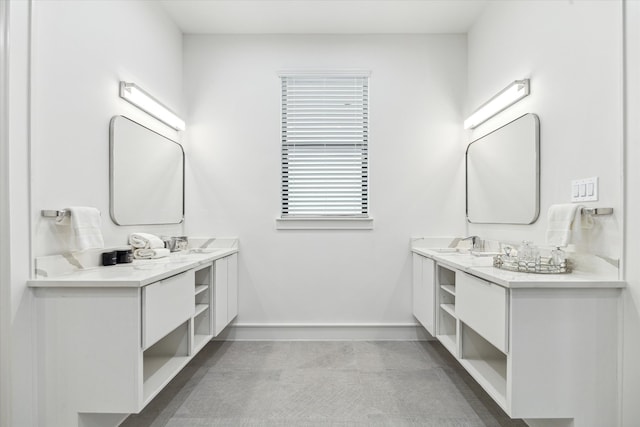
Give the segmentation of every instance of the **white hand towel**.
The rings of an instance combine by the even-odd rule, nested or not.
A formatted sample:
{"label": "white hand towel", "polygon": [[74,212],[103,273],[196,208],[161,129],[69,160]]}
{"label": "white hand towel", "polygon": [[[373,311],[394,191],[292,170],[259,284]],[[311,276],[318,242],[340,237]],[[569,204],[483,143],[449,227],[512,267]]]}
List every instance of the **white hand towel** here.
{"label": "white hand towel", "polygon": [[572,233],[579,233],[583,229],[588,229],[593,227],[593,219],[588,215],[582,215],[582,211],[583,205],[575,204],[559,204],[550,206],[548,213],[548,221],[546,237],[547,244],[554,246],[567,246],[571,241],[572,237]]}
{"label": "white hand towel", "polygon": [[104,247],[104,242],[101,230],[101,219],[100,212],[97,208],[89,207],[70,207],[66,209],[70,214],[69,218],[65,216],[57,219],[57,223],[61,225],[70,225],[74,238],[77,250],[82,251],[88,249],[98,249]]}
{"label": "white hand towel", "polygon": [[170,250],[166,248],[138,248],[140,249],[135,249],[133,254],[135,259],[152,259],[165,257],[170,255]]}
{"label": "white hand towel", "polygon": [[135,248],[156,249],[160,248],[164,248],[164,242],[158,237],[152,234],[146,233],[132,233],[129,237],[129,244]]}

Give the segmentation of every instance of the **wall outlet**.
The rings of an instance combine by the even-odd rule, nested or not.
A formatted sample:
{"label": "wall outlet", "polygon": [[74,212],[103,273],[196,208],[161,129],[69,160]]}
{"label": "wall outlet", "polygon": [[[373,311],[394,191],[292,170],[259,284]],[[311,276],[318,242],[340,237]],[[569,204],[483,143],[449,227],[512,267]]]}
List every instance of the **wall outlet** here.
{"label": "wall outlet", "polygon": [[598,201],[598,177],[592,177],[590,178],[572,180],[571,187],[571,202],[590,201]]}

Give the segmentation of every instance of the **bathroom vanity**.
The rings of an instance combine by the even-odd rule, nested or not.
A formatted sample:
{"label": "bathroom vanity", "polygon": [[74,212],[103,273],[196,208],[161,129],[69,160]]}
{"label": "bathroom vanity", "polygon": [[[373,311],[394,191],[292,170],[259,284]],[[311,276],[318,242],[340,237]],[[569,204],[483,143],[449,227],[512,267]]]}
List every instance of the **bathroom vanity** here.
{"label": "bathroom vanity", "polygon": [[621,309],[620,294],[625,282],[599,274],[576,271],[570,274],[539,275],[506,271],[492,267],[492,256],[477,256],[447,248],[429,248],[421,238],[412,242],[413,272],[413,304],[415,317],[460,363],[510,417],[526,419],[531,426],[538,425],[535,420],[546,420],[543,425],[555,425],[548,420],[572,419],[574,427],[614,425],[618,415],[618,363],[620,339]]}
{"label": "bathroom vanity", "polygon": [[140,412],[199,351],[237,316],[238,306],[237,245],[233,247],[191,251],[174,254],[170,257],[113,266],[81,269],[52,277],[42,277],[28,282],[34,290],[37,312],[39,399],[42,406],[40,425],[47,426],[118,425],[127,414]]}

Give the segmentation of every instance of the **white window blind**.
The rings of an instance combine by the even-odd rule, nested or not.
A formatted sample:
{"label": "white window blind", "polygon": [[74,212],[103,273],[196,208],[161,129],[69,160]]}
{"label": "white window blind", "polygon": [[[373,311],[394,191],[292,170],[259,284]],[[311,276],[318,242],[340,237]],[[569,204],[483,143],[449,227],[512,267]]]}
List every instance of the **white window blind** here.
{"label": "white window blind", "polygon": [[368,76],[282,76],[282,217],[368,217]]}

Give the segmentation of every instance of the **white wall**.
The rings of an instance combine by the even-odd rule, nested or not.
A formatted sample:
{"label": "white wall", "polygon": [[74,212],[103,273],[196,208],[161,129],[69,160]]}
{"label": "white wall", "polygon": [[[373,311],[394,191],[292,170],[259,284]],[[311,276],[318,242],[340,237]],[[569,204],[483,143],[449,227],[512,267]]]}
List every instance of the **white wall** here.
{"label": "white wall", "polygon": [[135,82],[179,114],[183,111],[182,98],[182,34],[157,3],[146,1],[35,1],[34,6],[32,108],[32,168],[34,247],[35,256],[70,251],[68,227],[55,226],[54,220],[40,217],[40,209],[62,209],[69,206],[93,206],[101,209],[105,246],[126,245],[129,232],[142,230],[173,235],[182,233],[182,226],[122,227],[114,224],[109,215],[109,122],[113,115],[124,115],[174,140],[180,137],[175,131],[118,97],[120,80]]}
{"label": "white wall", "polygon": [[[240,324],[272,325],[277,324],[414,324],[411,314],[411,260],[409,250],[409,236],[461,233],[464,228],[463,144],[461,126],[466,74],[466,44],[464,35],[422,36],[187,36],[184,45],[185,65],[184,76],[189,128],[185,145],[188,160],[186,232],[190,235],[238,236],[240,240]],[[277,72],[290,69],[317,70],[365,69],[371,71],[370,90],[370,211],[374,221],[374,231],[307,231],[275,230],[275,222],[280,210],[280,83]],[[308,329],[299,336],[312,337]]]}
{"label": "white wall", "polygon": [[[10,86],[8,159],[3,159],[3,174],[9,185],[9,198],[2,201],[2,214],[8,213],[1,238],[10,240],[9,271],[2,270],[2,296],[10,295],[10,302],[2,300],[2,310],[11,310],[11,327],[8,340],[3,336],[3,345],[10,344],[9,377],[3,365],[2,410],[10,409],[0,419],[3,426],[27,426],[37,425],[38,409],[36,366],[37,345],[32,323],[34,314],[32,296],[25,283],[31,277],[32,257],[69,250],[65,235],[57,232],[49,220],[41,220],[40,209],[60,209],[72,205],[97,206],[103,212],[103,229],[106,245],[124,244],[131,228],[118,228],[109,220],[108,153],[108,126],[111,115],[124,114],[166,134],[166,128],[117,97],[120,79],[134,80],[178,111],[182,111],[182,35],[156,3],[143,1],[48,1],[14,1],[10,2],[9,73]],[[167,232],[181,232],[182,226],[164,227]],[[11,391],[10,398],[4,394],[8,384]]]}
{"label": "white wall", "polygon": [[600,178],[600,201],[587,203],[594,206],[614,208],[614,216],[598,218],[598,227],[593,230],[580,249],[617,259],[621,258],[622,242],[622,196],[621,192],[622,156],[622,9],[620,1],[492,1],[468,33],[468,114],[512,81],[527,77],[531,79],[531,95],[468,134],[469,142],[527,112],[536,113],[540,119],[541,179],[541,201],[540,218],[532,225],[516,226],[494,225],[468,225],[469,233],[504,240],[530,240],[544,245],[548,208],[553,204],[570,202],[570,180],[595,176]]}
{"label": "white wall", "polygon": [[640,262],[640,222],[640,192],[636,186],[640,181],[640,119],[640,48],[640,2],[627,0],[625,4],[626,23],[626,83],[625,140],[626,144],[625,169],[626,232],[625,237],[625,276],[628,286],[624,293],[624,324],[622,392],[622,419],[624,427],[636,427],[640,418],[640,406],[637,401],[640,394]]}
{"label": "white wall", "polygon": [[[9,15],[8,1],[0,1],[0,234],[6,236],[10,234],[10,207],[9,200],[10,194],[9,163],[9,136],[8,127],[9,119],[8,114],[9,110],[8,93],[9,95],[8,76],[9,51],[8,49]],[[10,422],[11,369],[10,358],[11,360],[10,341],[12,316],[11,311],[11,286],[10,261],[11,247],[8,239],[1,239],[0,244],[0,377],[4,379],[0,383],[0,426],[8,426]]]}
{"label": "white wall", "polygon": [[0,422],[3,426],[26,426],[35,425],[35,364],[34,335],[31,321],[33,313],[31,293],[26,290],[25,283],[29,277],[30,261],[29,222],[29,102],[29,38],[30,8],[28,2],[10,2],[8,22],[8,89],[7,140],[3,152],[3,184],[7,185],[2,202],[2,260],[0,285],[2,289],[0,302],[3,320],[8,319],[9,327],[1,329],[3,346],[2,387],[2,415]]}
{"label": "white wall", "polygon": [[[623,10],[621,1],[564,1],[492,1],[470,31],[468,41],[468,113],[474,109],[513,80],[527,77],[531,79],[531,95],[468,134],[470,141],[527,112],[537,113],[540,118],[541,178],[541,217],[532,225],[467,225],[470,233],[501,239],[515,240],[528,239],[540,244],[545,243],[546,214],[550,204],[570,202],[570,180],[595,176],[600,177],[600,200],[590,205],[614,208],[614,216],[596,219],[599,225],[579,249],[615,259],[622,258],[624,237],[623,160]],[[638,379],[626,379],[625,403],[626,425],[635,427],[638,422],[637,395]],[[624,348],[631,344],[635,348],[624,357],[636,356],[632,363],[637,378],[638,340],[625,337]],[[532,425],[558,425],[551,422],[527,421]],[[630,269],[634,260],[626,256]],[[611,420],[611,426],[618,425],[618,420]],[[637,326],[637,308],[633,315]]]}

